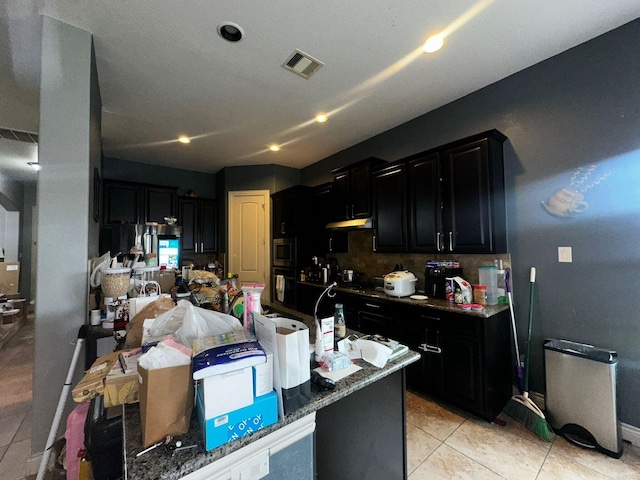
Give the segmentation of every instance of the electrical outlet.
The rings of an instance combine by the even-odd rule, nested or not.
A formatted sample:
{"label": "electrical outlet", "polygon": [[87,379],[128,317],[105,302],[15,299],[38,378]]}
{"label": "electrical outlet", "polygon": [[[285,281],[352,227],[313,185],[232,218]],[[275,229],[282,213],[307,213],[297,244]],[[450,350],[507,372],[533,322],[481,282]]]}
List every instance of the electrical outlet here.
{"label": "electrical outlet", "polygon": [[269,474],[269,450],[264,450],[255,456],[232,468],[231,469],[231,480],[257,480],[262,478]]}
{"label": "electrical outlet", "polygon": [[565,263],[572,263],[572,248],[570,247],[558,247],[558,262]]}

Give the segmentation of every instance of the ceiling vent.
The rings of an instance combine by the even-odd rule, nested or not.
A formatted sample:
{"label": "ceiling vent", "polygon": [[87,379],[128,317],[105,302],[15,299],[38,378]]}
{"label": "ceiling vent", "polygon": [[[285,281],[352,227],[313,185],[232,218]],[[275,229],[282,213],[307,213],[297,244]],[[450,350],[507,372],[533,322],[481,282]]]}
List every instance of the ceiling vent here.
{"label": "ceiling vent", "polygon": [[282,65],[282,67],[306,79],[308,79],[320,69],[325,64],[299,50],[297,50],[292,53]]}
{"label": "ceiling vent", "polygon": [[38,135],[33,133],[24,132],[15,130],[4,129],[0,128],[0,138],[14,140],[28,143],[32,143],[37,144],[38,140]]}

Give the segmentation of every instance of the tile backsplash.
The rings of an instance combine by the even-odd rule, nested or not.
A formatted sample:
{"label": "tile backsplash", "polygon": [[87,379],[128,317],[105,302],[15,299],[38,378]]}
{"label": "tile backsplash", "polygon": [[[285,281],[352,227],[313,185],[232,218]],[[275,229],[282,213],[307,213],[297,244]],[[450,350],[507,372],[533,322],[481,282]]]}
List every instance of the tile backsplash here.
{"label": "tile backsplash", "polygon": [[463,278],[473,285],[478,283],[478,267],[482,265],[494,265],[494,260],[502,260],[504,268],[511,268],[511,254],[487,255],[475,255],[395,253],[375,253],[372,248],[373,242],[373,230],[357,230],[349,232],[349,253],[336,253],[330,256],[335,257],[341,269],[352,269],[360,276],[356,279],[361,282],[374,284],[374,277],[384,275],[393,271],[396,264],[402,264],[405,270],[411,271],[418,279],[417,290],[424,291],[424,275],[426,262],[430,260],[455,260],[459,262],[463,270]]}

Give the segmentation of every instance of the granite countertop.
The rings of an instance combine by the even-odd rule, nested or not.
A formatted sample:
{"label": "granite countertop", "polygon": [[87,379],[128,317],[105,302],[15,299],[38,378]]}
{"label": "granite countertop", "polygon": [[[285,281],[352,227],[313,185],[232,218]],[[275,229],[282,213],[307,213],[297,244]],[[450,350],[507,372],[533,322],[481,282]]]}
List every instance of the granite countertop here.
{"label": "granite countertop", "polygon": [[[429,308],[477,317],[488,318],[509,308],[508,305],[485,305],[482,311],[467,311],[462,309],[459,305],[448,302],[443,299],[429,298],[426,300],[416,300],[409,297],[393,297],[388,295],[384,292],[368,286],[359,287],[345,284],[335,286],[332,290],[366,298],[377,299],[420,308]],[[319,293],[328,286],[320,283],[306,281],[304,282],[298,281],[297,283],[311,286],[319,289]],[[423,292],[416,292],[417,295]]]}
{"label": "granite countertop", "polygon": [[[188,433],[179,438],[184,446],[195,445],[197,447],[170,453],[163,447],[156,448],[136,458],[136,454],[144,449],[141,442],[142,434],[139,408],[138,404],[123,406],[124,443],[124,480],[172,480],[180,478],[218,460],[258,439],[262,438],[279,429],[343,398],[407,366],[420,359],[420,354],[410,350],[392,361],[387,362],[384,368],[380,369],[360,359],[355,361],[362,369],[338,381],[334,390],[318,392],[312,386],[312,398],[310,403],[287,415],[275,424],[256,432],[251,435],[221,446],[210,451],[205,451],[199,422],[194,408]],[[290,315],[278,308],[280,312],[313,325],[313,318],[292,310]],[[349,335],[358,332],[348,331]]]}

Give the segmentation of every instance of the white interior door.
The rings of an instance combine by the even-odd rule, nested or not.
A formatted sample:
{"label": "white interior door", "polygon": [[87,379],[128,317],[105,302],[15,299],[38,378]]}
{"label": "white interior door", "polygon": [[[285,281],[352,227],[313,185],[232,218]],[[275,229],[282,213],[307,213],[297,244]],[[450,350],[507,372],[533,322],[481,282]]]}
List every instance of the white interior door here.
{"label": "white interior door", "polygon": [[270,300],[270,276],[269,272],[270,258],[270,193],[267,189],[256,191],[231,191],[228,195],[228,259],[229,271],[239,274],[239,286],[251,283],[265,284],[262,298]]}

